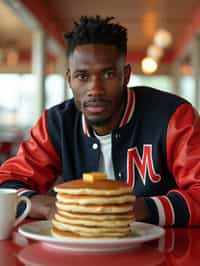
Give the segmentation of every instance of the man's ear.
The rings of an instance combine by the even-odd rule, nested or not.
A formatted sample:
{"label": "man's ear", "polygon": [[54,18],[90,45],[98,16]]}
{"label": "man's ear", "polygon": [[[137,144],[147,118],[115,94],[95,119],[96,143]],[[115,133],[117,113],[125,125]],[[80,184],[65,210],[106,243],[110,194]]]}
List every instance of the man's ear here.
{"label": "man's ear", "polygon": [[127,83],[128,84],[130,78],[131,72],[131,68],[130,64],[127,64],[124,69],[124,82],[127,87]]}
{"label": "man's ear", "polygon": [[69,68],[67,68],[65,76],[66,76],[66,80],[67,80],[71,88],[71,79],[70,72]]}

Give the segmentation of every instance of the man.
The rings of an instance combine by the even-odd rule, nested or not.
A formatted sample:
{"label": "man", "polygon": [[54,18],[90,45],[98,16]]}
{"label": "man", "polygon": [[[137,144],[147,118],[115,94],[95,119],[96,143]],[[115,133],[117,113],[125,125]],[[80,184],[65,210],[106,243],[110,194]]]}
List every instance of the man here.
{"label": "man", "polygon": [[32,204],[31,217],[40,218],[48,218],[54,205],[55,197],[48,194],[57,176],[61,175],[64,182],[81,177],[83,172],[98,171],[106,172],[109,178],[126,182],[132,187],[137,199],[134,205],[134,209],[137,220],[163,225],[200,225],[200,119],[197,113],[189,103],[179,97],[146,87],[127,88],[131,70],[129,65],[126,65],[127,39],[126,29],[119,25],[111,22],[112,18],[104,18],[98,17],[81,17],[79,23],[75,23],[73,31],[65,35],[68,46],[68,61],[67,78],[73,91],[74,98],[45,111],[30,133],[30,139],[22,143],[16,156],[3,164],[0,171],[0,181],[2,187],[16,187],[20,193],[31,197]]}

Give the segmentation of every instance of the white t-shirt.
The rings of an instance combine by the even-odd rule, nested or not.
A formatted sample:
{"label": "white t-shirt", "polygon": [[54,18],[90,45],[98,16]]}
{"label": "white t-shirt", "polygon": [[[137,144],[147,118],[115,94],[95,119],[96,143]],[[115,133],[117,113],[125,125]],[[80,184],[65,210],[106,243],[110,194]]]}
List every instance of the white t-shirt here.
{"label": "white t-shirt", "polygon": [[102,136],[97,135],[94,131],[94,133],[95,135],[100,142],[101,151],[100,154],[99,171],[102,172],[106,173],[109,180],[110,179],[115,180],[115,177],[113,169],[112,155],[111,151],[112,145],[111,134],[106,135]]}

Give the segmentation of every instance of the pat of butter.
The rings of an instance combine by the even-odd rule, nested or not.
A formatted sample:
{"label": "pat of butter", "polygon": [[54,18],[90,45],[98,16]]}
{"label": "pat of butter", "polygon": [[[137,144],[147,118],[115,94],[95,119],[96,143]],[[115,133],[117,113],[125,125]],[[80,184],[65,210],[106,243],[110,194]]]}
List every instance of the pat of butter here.
{"label": "pat of butter", "polygon": [[83,180],[88,182],[92,182],[100,180],[104,180],[108,178],[107,177],[106,174],[99,172],[93,172],[89,173],[84,173],[83,176]]}

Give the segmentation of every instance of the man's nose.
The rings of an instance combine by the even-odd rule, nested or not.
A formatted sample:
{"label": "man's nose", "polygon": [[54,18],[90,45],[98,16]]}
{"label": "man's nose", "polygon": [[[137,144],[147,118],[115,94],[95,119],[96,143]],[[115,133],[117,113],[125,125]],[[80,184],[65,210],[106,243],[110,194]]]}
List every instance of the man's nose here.
{"label": "man's nose", "polygon": [[88,85],[88,96],[93,96],[93,97],[97,96],[101,96],[104,95],[105,91],[103,82],[101,78],[99,77],[92,77]]}

